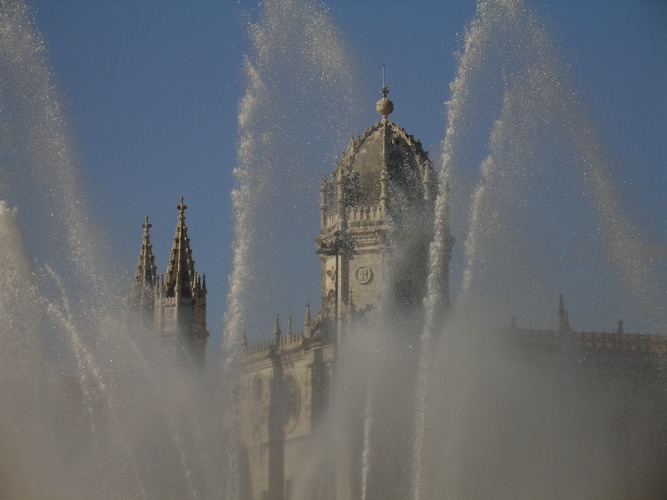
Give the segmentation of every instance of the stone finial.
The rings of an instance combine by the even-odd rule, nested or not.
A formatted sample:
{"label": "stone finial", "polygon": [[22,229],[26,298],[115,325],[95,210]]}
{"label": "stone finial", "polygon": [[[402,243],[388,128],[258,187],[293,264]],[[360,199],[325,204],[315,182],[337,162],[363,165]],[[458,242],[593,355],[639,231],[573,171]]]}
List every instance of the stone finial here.
{"label": "stone finial", "polygon": [[376,111],[381,115],[383,119],[387,119],[388,115],[392,113],[394,109],[393,102],[385,97],[383,97],[376,102]]}
{"label": "stone finial", "polygon": [[282,333],[281,331],[279,314],[276,314],[276,318],[274,328],[273,334],[275,343],[277,344],[279,343],[279,339]]}
{"label": "stone finial", "polygon": [[184,216],[184,211],[188,208],[187,205],[184,204],[184,198],[182,195],[180,198],[180,203],[175,207],[179,210],[179,214],[182,216]]}
{"label": "stone finial", "polygon": [[387,98],[389,90],[385,83],[385,66],[383,63],[382,68],[382,86],[381,90],[382,98],[376,102],[376,111],[381,115],[383,119],[387,119],[388,115],[392,113],[394,109],[393,102]]}
{"label": "stone finial", "polygon": [[306,313],[304,323],[304,334],[306,338],[310,338],[312,335],[312,323],[310,307],[309,303],[307,303],[306,309]]}
{"label": "stone finial", "polygon": [[146,236],[149,232],[149,230],[152,226],[153,225],[149,223],[149,219],[147,215],[146,214],[144,222],[141,227],[144,229],[144,233]]}
{"label": "stone finial", "polygon": [[380,210],[384,213],[387,203],[387,188],[386,190],[387,183],[387,179],[388,175],[386,162],[383,158],[383,163],[381,171],[380,180]]}
{"label": "stone finial", "polygon": [[425,170],[422,182],[423,187],[424,191],[424,199],[427,201],[431,200],[431,184],[430,167],[427,163]]}
{"label": "stone finial", "polygon": [[567,332],[571,330],[569,319],[569,315],[567,311],[564,306],[563,294],[559,295],[559,306],[558,310],[559,322],[559,332]]}

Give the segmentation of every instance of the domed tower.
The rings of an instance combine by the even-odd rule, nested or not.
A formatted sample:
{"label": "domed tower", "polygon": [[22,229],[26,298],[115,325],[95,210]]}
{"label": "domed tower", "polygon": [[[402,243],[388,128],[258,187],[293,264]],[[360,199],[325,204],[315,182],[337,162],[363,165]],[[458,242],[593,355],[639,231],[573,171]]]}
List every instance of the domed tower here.
{"label": "domed tower", "polygon": [[[437,192],[437,177],[431,161],[419,141],[388,118],[393,110],[393,102],[387,98],[388,88],[384,85],[376,109],[382,118],[356,138],[351,140],[329,179],[323,177],[320,188],[320,231],[315,241],[321,264],[322,319],[338,324],[343,319],[379,306],[382,300],[393,311],[407,311],[421,308],[426,289],[429,260],[429,247],[433,235],[434,209]],[[447,267],[453,241],[447,228]],[[443,301],[447,304],[448,282],[442,283]],[[441,279],[447,280],[448,270],[444,268]]]}
{"label": "domed tower", "polygon": [[206,299],[207,291],[205,274],[202,278],[196,273],[186,225],[184,212],[187,207],[182,197],[178,206],[179,213],[167,269],[156,289],[155,306],[155,327],[166,343],[172,346],[189,360],[201,365],[204,361],[206,344],[209,334],[206,323]]}

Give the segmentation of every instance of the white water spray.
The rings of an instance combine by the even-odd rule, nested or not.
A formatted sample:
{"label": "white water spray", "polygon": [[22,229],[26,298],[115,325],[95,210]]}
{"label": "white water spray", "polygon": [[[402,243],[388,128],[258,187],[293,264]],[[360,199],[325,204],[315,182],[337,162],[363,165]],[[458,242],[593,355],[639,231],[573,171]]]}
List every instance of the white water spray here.
{"label": "white water spray", "polygon": [[[63,113],[48,64],[45,46],[25,3],[18,1],[0,2],[0,195],[21,213],[25,244],[36,256],[27,256],[16,210],[9,210],[4,202],[0,203],[0,243],[6,263],[0,276],[4,291],[0,295],[3,349],[0,377],[9,397],[0,414],[3,429],[16,429],[11,433],[0,431],[2,450],[16,450],[0,460],[0,496],[14,498],[159,498],[167,492],[176,496],[211,495],[221,490],[219,475],[210,474],[211,447],[225,448],[219,430],[211,422],[218,422],[201,396],[202,380],[187,374],[163,345],[131,320],[129,312],[120,303],[129,284],[116,282],[124,273],[111,271],[100,233],[89,220]],[[204,444],[196,437],[204,427],[210,439]],[[170,427],[168,416],[185,416],[172,421],[181,427]]]}
{"label": "white water spray", "polygon": [[373,386],[369,377],[363,416],[363,441],[361,461],[361,500],[366,500],[368,493],[368,480],[371,464],[371,428],[373,415],[372,414]]}
{"label": "white water spray", "polygon": [[[441,308],[438,276],[442,265],[444,242],[449,215],[450,197],[445,187],[453,180],[459,190],[466,175],[461,169],[472,167],[470,154],[464,149],[469,137],[484,127],[471,128],[469,120],[485,106],[490,124],[486,158],[480,161],[478,185],[471,193],[467,235],[463,243],[465,258],[461,285],[456,307],[465,310],[482,297],[488,300],[507,300],[510,308],[520,304],[538,311],[548,292],[548,282],[535,270],[527,252],[527,235],[538,241],[537,233],[524,230],[519,224],[530,213],[529,196],[537,182],[546,182],[545,166],[566,149],[577,158],[583,184],[590,186],[583,194],[593,208],[591,218],[600,224],[602,241],[610,260],[656,331],[665,324],[663,307],[665,290],[652,279],[657,264],[649,259],[647,246],[638,231],[624,216],[592,127],[578,108],[566,66],[559,57],[544,26],[522,1],[498,2],[480,1],[475,18],[468,25],[455,79],[450,86],[452,96],[447,105],[447,129],[443,147],[440,181],[441,191],[437,201],[434,243],[431,247],[431,269],[425,306],[425,327],[422,335],[417,397],[413,499],[425,497],[422,464],[426,452],[424,448],[428,372],[432,369],[433,333],[441,330],[441,325],[435,324],[436,312]],[[526,284],[514,284],[515,290],[531,290],[525,298],[509,293],[506,285],[525,275]],[[559,228],[558,214],[549,214],[541,226]],[[483,96],[492,96],[500,105],[496,107],[486,105]],[[576,176],[577,172],[556,172],[555,177]],[[545,196],[539,209],[549,208],[550,196]],[[505,284],[500,291],[488,285],[494,282]],[[464,202],[459,193],[458,205]]]}
{"label": "white water spray", "polygon": [[468,24],[464,38],[464,50],[459,56],[455,79],[450,84],[451,97],[446,103],[447,115],[446,130],[442,145],[441,165],[439,171],[439,189],[435,207],[434,235],[429,251],[429,270],[424,308],[425,314],[423,331],[420,338],[420,351],[417,386],[412,496],[416,500],[422,497],[422,468],[426,407],[427,388],[426,380],[432,359],[432,336],[435,329],[442,326],[436,323],[439,312],[443,307],[442,274],[447,263],[450,232],[450,207],[451,203],[448,189],[452,172],[459,162],[465,161],[466,155],[464,139],[466,127],[475,115],[472,111],[475,104],[475,90],[479,87],[481,78],[479,71],[491,56],[490,52],[485,50],[493,33],[489,26],[491,22],[483,13],[489,9],[488,2],[479,2],[478,7],[478,15]]}
{"label": "white water spray", "polygon": [[[233,265],[230,276],[223,335],[223,376],[227,381],[236,378],[243,333],[258,335],[258,328],[269,328],[273,312],[265,308],[253,309],[253,304],[271,304],[277,307],[303,307],[313,291],[305,290],[294,274],[283,277],[280,268],[289,269],[290,265],[275,266],[276,259],[292,255],[296,263],[309,261],[294,251],[299,248],[307,253],[312,236],[302,229],[316,227],[316,217],[308,222],[306,213],[316,215],[310,190],[318,176],[322,149],[331,157],[342,147],[344,134],[359,109],[353,97],[353,68],[345,46],[325,9],[312,1],[268,1],[262,5],[259,20],[248,27],[252,51],[243,61],[247,87],[239,106],[239,139],[235,172],[236,186],[232,193],[234,220]],[[238,389],[230,388],[223,398],[228,421],[225,431],[234,435]],[[277,294],[287,281],[296,288],[290,296],[298,302],[284,303],[285,294]],[[230,465],[237,462],[236,443],[230,443]],[[238,498],[239,492],[228,490],[228,499]],[[236,476],[227,481],[228,487],[239,482]]]}

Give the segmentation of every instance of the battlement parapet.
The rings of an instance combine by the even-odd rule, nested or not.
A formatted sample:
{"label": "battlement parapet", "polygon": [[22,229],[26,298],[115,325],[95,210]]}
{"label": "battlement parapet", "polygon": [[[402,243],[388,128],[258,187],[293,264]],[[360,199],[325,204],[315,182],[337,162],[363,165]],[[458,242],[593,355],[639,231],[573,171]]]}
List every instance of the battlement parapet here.
{"label": "battlement parapet", "polygon": [[580,348],[593,351],[620,352],[639,352],[667,354],[667,336],[635,333],[630,333],[583,331],[561,332],[557,330],[547,330],[525,329],[516,329],[517,334],[530,344],[539,344],[544,346],[559,347],[569,343]]}
{"label": "battlement parapet", "polygon": [[574,344],[585,349],[636,352],[667,353],[667,337],[655,335],[641,334],[614,333],[602,332],[573,332],[573,339]]}

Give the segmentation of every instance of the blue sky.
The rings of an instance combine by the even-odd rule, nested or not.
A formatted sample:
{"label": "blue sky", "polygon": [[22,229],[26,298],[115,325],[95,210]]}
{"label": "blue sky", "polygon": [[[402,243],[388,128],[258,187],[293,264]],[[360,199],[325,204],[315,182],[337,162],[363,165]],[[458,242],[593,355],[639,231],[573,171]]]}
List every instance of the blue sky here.
{"label": "blue sky", "polygon": [[[158,267],[163,272],[177,215],[175,207],[182,194],[189,208],[186,214],[197,271],[207,273],[209,288],[209,327],[213,335],[212,345],[218,345],[231,257],[232,219],[229,195],[233,185],[232,170],[236,162],[238,103],[246,88],[241,59],[251,50],[245,34],[246,21],[257,17],[257,7],[250,2],[206,1],[159,1],[31,0],[37,25],[43,35],[72,136],[73,147],[88,194],[93,220],[102,228],[121,267],[131,276],[138,252],[143,218],[147,213],[153,222],[152,237]],[[643,228],[664,260],[667,243],[667,49],[667,5],[657,1],[579,1],[527,2],[543,17],[574,77],[574,81],[610,160],[611,172],[630,218]],[[466,22],[475,14],[475,3],[463,1],[390,2],[326,2],[330,14],[349,46],[359,68],[360,102],[368,104],[363,124],[348,133],[356,135],[378,119],[373,109],[380,85],[380,66],[386,62],[388,82],[396,110],[392,118],[422,141],[436,162],[445,127],[444,106],[456,68],[455,51],[460,49]],[[610,312],[607,324],[598,315],[578,324],[588,329],[613,327],[616,316]],[[317,276],[312,277],[314,296],[299,298],[317,303]],[[303,244],[310,246],[318,228],[313,227]],[[333,166],[324,163],[313,167],[326,174]],[[303,310],[283,312],[301,318]],[[315,211],[317,186],[312,186]],[[551,318],[537,326],[552,326]]]}

